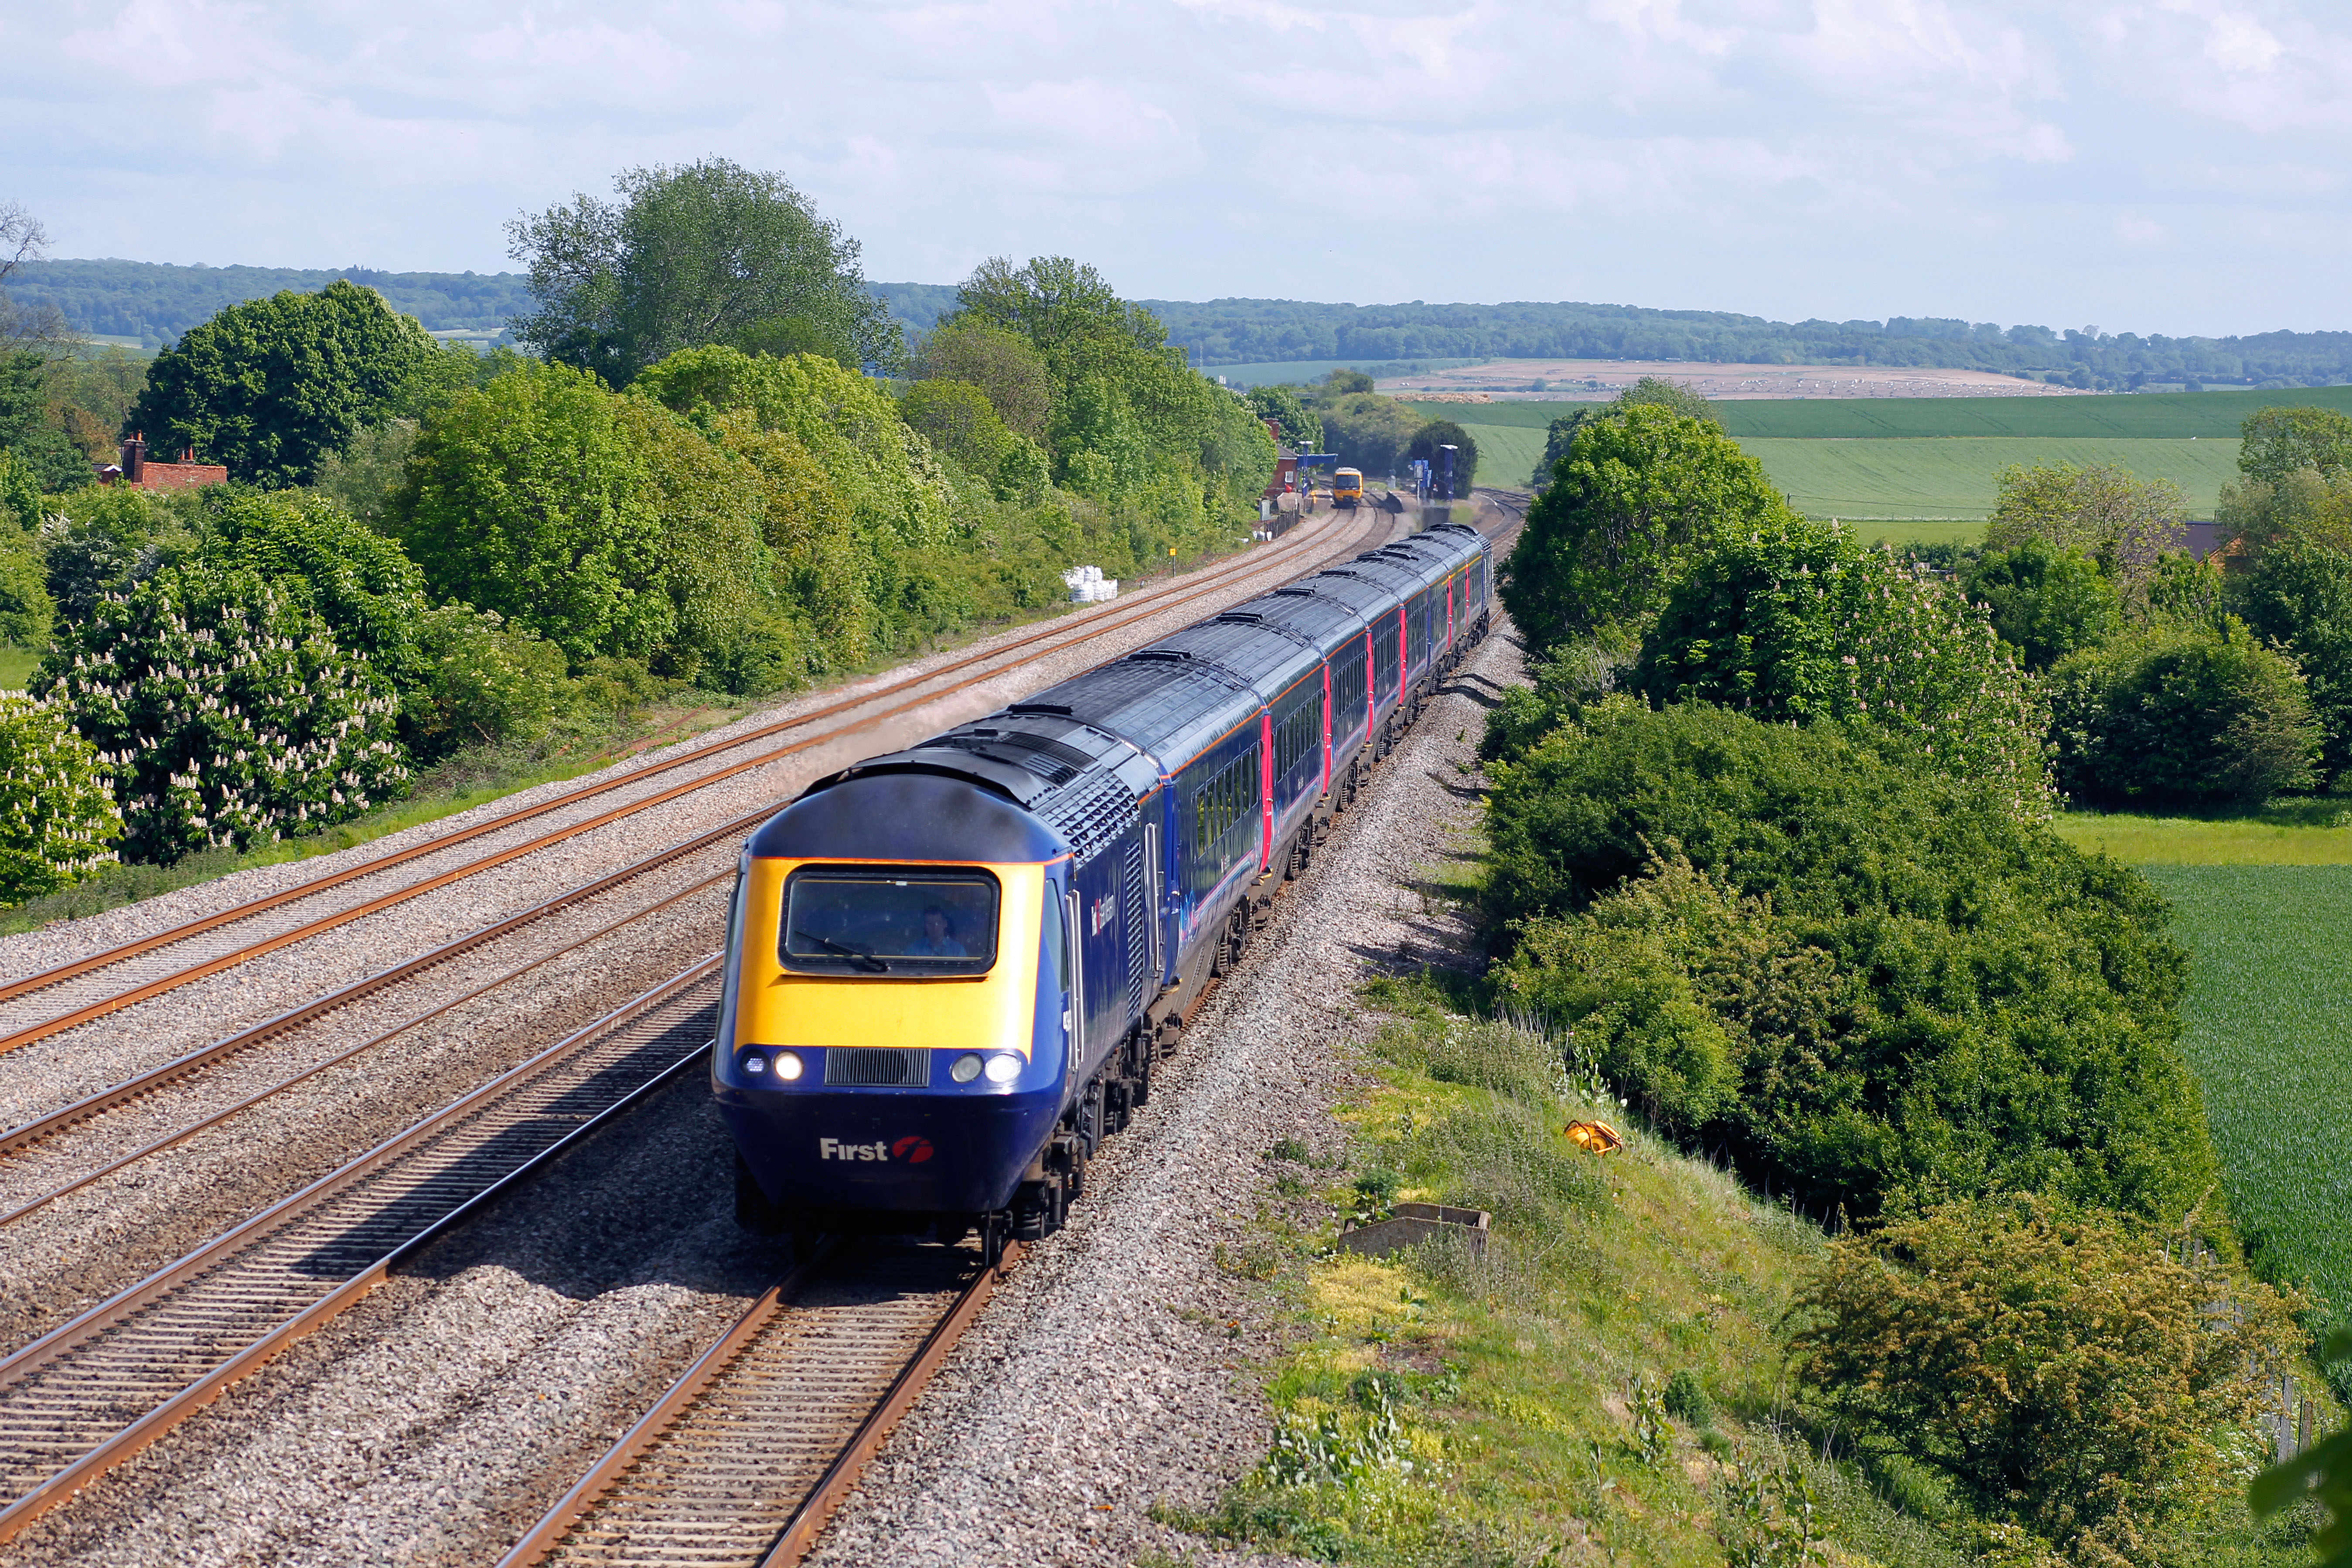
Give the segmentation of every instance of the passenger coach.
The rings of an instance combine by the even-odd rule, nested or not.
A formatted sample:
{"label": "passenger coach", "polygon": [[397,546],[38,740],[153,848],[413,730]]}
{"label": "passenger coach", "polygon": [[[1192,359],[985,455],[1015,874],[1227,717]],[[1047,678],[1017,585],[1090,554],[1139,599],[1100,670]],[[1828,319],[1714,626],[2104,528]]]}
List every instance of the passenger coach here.
{"label": "passenger coach", "polygon": [[732,908],[713,1087],[738,1148],[738,1215],[758,1229],[934,1231],[950,1239],[980,1226],[992,1253],[1006,1237],[1034,1237],[1057,1225],[1101,1139],[1124,1124],[1209,982],[1240,954],[1281,879],[1302,871],[1322,834],[1454,660],[1487,631],[1490,549],[1475,529],[1446,523],[1271,593],[992,715],[821,780],[755,834],[745,850]]}

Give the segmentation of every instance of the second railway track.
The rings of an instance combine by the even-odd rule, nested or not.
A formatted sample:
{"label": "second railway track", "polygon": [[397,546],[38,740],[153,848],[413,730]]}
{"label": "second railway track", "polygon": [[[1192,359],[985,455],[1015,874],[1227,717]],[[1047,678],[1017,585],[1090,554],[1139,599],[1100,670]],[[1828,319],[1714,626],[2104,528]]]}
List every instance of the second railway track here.
{"label": "second railway track", "polygon": [[[709,963],[701,963],[531,1058],[406,1131],[0,1361],[0,1542],[106,1469],[150,1444],[249,1372],[363,1296],[400,1261],[562,1147],[680,1071],[690,1070],[709,1033]],[[542,1526],[513,1560],[624,1562],[619,1538],[671,1541],[646,1562],[789,1562],[810,1540],[870,1451],[992,1283],[961,1248],[866,1249],[856,1267],[914,1271],[880,1296],[921,1300],[869,1326],[835,1312],[845,1342],[899,1343],[897,1363],[877,1351],[829,1394],[821,1387],[826,1331],[812,1329],[824,1290],[844,1305],[877,1288],[847,1269],[852,1254],[777,1289],[644,1422]],[[743,1454],[726,1498],[693,1490],[711,1484],[707,1429],[797,1411],[831,1436]],[[658,1481],[664,1463],[695,1470],[693,1483]],[[719,1539],[719,1514],[750,1512]]]}
{"label": "second railway track", "polygon": [[[0,1054],[16,1050],[565,841],[947,697],[1244,584],[1307,570],[1362,542],[1377,513],[1324,522],[1301,551],[1255,552],[1115,605],[1076,625],[1045,628],[1030,638],[1006,642],[634,769],[597,779],[275,892],[0,983]],[[665,787],[447,866],[432,865],[455,849],[673,773],[690,775]],[[348,889],[356,895],[334,909],[267,931],[250,929],[268,917]],[[415,873],[368,897],[356,885],[404,871]],[[814,733],[774,746],[761,744],[791,731],[815,729]]]}

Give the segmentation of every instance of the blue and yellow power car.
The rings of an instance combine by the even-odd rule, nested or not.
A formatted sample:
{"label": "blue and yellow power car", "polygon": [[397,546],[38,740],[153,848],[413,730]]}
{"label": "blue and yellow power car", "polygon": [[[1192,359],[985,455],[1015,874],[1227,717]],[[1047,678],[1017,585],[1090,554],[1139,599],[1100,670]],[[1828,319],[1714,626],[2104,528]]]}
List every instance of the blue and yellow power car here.
{"label": "blue and yellow power car", "polygon": [[820,780],[750,839],[734,895],[713,1080],[738,1149],[738,1214],[747,1226],[769,1231],[982,1233],[988,1249],[1058,1226],[1101,1140],[1126,1123],[1208,985],[1237,957],[1281,879],[1301,872],[1328,826],[1452,664],[1487,631],[1491,552],[1475,529],[1446,523],[1276,591],[989,716]]}

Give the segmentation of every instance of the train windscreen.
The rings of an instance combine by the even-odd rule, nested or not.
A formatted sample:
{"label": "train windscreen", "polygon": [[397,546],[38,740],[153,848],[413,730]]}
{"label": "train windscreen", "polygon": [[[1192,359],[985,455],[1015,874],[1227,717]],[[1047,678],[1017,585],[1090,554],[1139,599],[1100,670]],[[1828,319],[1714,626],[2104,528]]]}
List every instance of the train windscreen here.
{"label": "train windscreen", "polygon": [[790,971],[832,974],[895,974],[910,977],[983,973],[992,965],[996,952],[999,891],[995,879],[984,871],[944,872],[921,868],[899,870],[820,867],[798,869],[788,881],[778,958]]}

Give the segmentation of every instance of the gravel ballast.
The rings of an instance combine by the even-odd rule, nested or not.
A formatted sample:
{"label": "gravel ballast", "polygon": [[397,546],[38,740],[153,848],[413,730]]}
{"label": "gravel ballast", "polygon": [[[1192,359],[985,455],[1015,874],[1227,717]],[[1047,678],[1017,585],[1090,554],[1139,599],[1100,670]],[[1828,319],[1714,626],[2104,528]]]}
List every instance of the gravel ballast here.
{"label": "gravel ballast", "polygon": [[[1412,886],[1422,870],[1460,853],[1476,805],[1455,766],[1472,753],[1486,702],[1517,673],[1517,652],[1498,635],[1470,656],[1202,1015],[1148,1107],[1089,1170],[1087,1199],[1006,1286],[907,1421],[826,1537],[817,1562],[1130,1563],[1142,1550],[1201,1551],[1147,1517],[1155,1500],[1203,1506],[1263,1453],[1268,1429],[1250,1361],[1271,1348],[1239,1283],[1217,1268],[1218,1245],[1238,1246],[1271,1173],[1261,1152],[1286,1135],[1328,1148],[1336,1136],[1327,1110],[1348,1074],[1332,1047],[1355,1027],[1354,992],[1370,964],[1444,961],[1454,949],[1460,919]],[[700,1080],[691,1079],[414,1264],[372,1298],[0,1552],[0,1562],[144,1563],[459,1563],[492,1561],[770,1280],[778,1258],[732,1226],[729,1146]]]}

